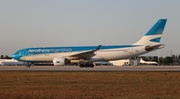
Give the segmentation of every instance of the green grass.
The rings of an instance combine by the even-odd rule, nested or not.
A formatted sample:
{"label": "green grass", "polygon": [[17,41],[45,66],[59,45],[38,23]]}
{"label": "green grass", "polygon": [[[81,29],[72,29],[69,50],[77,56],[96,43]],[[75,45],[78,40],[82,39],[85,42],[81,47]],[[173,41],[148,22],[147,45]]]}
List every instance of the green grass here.
{"label": "green grass", "polygon": [[145,99],[178,99],[180,96],[180,72],[32,72],[4,71],[0,71],[0,99],[140,99],[138,98]]}

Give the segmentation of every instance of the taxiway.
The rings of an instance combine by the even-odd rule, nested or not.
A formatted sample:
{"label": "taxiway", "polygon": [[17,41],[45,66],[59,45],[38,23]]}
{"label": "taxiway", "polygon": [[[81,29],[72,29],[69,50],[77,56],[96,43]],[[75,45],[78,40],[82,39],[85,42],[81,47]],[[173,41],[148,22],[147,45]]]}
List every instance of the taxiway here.
{"label": "taxiway", "polygon": [[55,66],[35,66],[28,68],[30,67],[22,66],[0,66],[0,71],[180,71],[180,66],[97,66],[93,68],[80,68],[77,66],[57,66],[59,67]]}

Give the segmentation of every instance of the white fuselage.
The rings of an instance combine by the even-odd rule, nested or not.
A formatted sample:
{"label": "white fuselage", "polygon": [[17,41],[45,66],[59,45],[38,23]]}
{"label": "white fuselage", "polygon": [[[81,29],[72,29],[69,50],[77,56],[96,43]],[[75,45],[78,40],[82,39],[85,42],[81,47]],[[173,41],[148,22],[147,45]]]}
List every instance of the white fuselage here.
{"label": "white fuselage", "polygon": [[[125,59],[137,56],[148,52],[143,48],[146,46],[138,46],[140,47],[136,47],[122,48],[114,49],[104,50],[100,50],[96,51],[94,56],[89,59],[89,61],[109,61],[114,60]],[[75,59],[76,59],[76,57],[72,58],[74,57],[69,57],[67,56],[73,55],[78,53],[80,52],[65,52],[63,53],[53,53],[45,54],[41,54],[26,56],[21,57],[21,60],[26,61],[54,61],[52,60],[56,57],[64,57],[72,60]]]}

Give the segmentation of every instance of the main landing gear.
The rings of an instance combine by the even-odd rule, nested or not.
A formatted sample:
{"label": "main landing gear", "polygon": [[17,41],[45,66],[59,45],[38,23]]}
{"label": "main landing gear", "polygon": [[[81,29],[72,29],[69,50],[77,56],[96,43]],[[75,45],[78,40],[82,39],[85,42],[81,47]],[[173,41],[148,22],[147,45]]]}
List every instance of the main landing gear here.
{"label": "main landing gear", "polygon": [[94,66],[94,64],[90,63],[86,63],[82,64],[83,63],[79,64],[80,69],[81,68],[85,67],[86,68],[93,68]]}
{"label": "main landing gear", "polygon": [[30,67],[29,68],[34,66],[33,63],[27,62],[26,67]]}

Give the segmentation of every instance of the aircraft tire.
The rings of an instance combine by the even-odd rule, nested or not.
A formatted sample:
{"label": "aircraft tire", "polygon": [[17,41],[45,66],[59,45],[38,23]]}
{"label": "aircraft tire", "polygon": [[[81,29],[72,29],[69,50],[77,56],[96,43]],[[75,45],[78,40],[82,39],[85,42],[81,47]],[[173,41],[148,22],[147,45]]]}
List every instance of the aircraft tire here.
{"label": "aircraft tire", "polygon": [[86,64],[85,67],[88,68],[89,68],[89,64]]}
{"label": "aircraft tire", "polygon": [[80,64],[79,67],[82,68],[84,67],[83,64]]}
{"label": "aircraft tire", "polygon": [[92,64],[91,63],[89,67],[92,68],[95,66]]}

